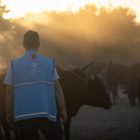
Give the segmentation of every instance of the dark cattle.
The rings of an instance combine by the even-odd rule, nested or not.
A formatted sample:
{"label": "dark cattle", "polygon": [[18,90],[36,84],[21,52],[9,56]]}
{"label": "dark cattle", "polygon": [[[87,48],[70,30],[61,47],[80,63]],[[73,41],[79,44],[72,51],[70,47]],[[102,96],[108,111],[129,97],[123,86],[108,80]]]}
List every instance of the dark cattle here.
{"label": "dark cattle", "polygon": [[[3,140],[5,136],[5,138],[6,140],[10,140],[10,136],[9,129],[8,125],[6,121],[6,106],[5,102],[6,94],[5,95],[6,91],[6,87],[3,83],[4,78],[4,74],[1,74],[0,76],[0,140]],[[1,128],[3,128],[5,133],[3,135],[2,130]]]}
{"label": "dark cattle", "polygon": [[99,71],[102,71],[99,74],[105,85],[107,91],[110,96],[110,97],[112,100],[113,104],[116,104],[116,102],[118,95],[118,87],[126,82],[128,78],[128,72],[127,74],[128,69],[126,65],[121,64],[117,63],[113,63],[111,62],[107,65],[103,65],[105,66],[101,68],[103,69]]}
{"label": "dark cattle", "polygon": [[128,98],[131,106],[137,105],[136,104],[136,100],[138,97],[139,104],[140,106],[140,63],[134,63],[136,64],[132,64],[129,68],[129,71],[128,72],[129,78],[127,82],[127,86],[125,87],[127,87],[126,92],[128,94]]}
{"label": "dark cattle", "polygon": [[106,92],[103,84],[101,80],[97,77],[93,80],[91,78],[87,78],[87,77],[83,72],[78,69],[71,71],[64,71],[64,70],[59,68],[58,71],[60,78],[60,82],[62,86],[64,94],[68,116],[69,117],[67,122],[65,126],[65,134],[66,140],[69,140],[71,118],[76,115],[80,107],[84,105],[96,106],[97,107],[102,107],[106,109],[108,109],[111,107],[111,103],[109,98]]}
{"label": "dark cattle", "polygon": [[[131,106],[135,106],[137,103],[136,104],[136,99],[138,99],[138,103],[140,108],[140,63],[134,63],[136,64],[132,64],[129,68],[129,69],[128,73],[129,77],[127,84],[126,88],[127,86],[126,93],[128,94],[128,98]],[[138,125],[138,129],[140,133],[140,120],[139,118]]]}
{"label": "dark cattle", "polygon": [[128,78],[128,67],[126,65],[118,63],[114,63],[110,60],[108,64],[105,62],[96,62],[95,64],[95,61],[91,63],[89,64],[91,65],[87,65],[81,69],[84,70],[85,73],[88,73],[89,77],[90,76],[98,75],[101,78],[110,97],[114,105],[115,104],[116,104],[117,99],[118,95],[118,89],[119,85],[121,85],[125,83],[126,83],[126,82]]}

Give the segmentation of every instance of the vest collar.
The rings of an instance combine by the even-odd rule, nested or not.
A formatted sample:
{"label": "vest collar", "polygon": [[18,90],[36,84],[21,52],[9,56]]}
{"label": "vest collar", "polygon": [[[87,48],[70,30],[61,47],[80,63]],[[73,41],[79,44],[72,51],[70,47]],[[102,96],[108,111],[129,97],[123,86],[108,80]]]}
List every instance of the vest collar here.
{"label": "vest collar", "polygon": [[38,53],[34,50],[27,50],[25,53],[26,57],[27,56],[34,54],[36,54]]}

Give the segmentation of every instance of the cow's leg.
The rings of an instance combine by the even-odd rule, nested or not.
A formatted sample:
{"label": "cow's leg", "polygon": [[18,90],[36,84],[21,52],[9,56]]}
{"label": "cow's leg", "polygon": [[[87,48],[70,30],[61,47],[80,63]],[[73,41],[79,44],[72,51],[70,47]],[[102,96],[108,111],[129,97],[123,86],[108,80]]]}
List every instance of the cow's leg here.
{"label": "cow's leg", "polygon": [[65,136],[65,140],[70,140],[70,130],[71,118],[68,118],[68,119],[65,125],[64,130]]}
{"label": "cow's leg", "polygon": [[[140,79],[139,78],[137,83],[137,97],[138,97],[138,104],[140,108]],[[139,124],[140,124],[140,123]],[[140,125],[139,125],[140,126]],[[140,128],[140,127],[139,128]]]}
{"label": "cow's leg", "polygon": [[131,93],[132,92],[128,93],[128,96],[129,102],[131,106],[135,106],[136,102],[135,104],[135,96],[133,95],[134,93],[133,92]]}
{"label": "cow's leg", "polygon": [[140,108],[140,91],[138,90],[137,96],[138,100],[138,104]]}
{"label": "cow's leg", "polygon": [[34,140],[39,140],[39,134],[38,129],[34,135]]}
{"label": "cow's leg", "polygon": [[0,124],[0,140],[3,140],[3,136],[1,126]]}
{"label": "cow's leg", "polygon": [[140,108],[140,97],[138,97],[138,104]]}
{"label": "cow's leg", "polygon": [[5,139],[7,140],[11,140],[10,133],[10,129],[6,120],[4,120],[2,124],[4,131],[5,135]]}
{"label": "cow's leg", "polygon": [[112,90],[112,92],[113,104],[116,105],[116,98],[118,95],[117,86],[114,86]]}

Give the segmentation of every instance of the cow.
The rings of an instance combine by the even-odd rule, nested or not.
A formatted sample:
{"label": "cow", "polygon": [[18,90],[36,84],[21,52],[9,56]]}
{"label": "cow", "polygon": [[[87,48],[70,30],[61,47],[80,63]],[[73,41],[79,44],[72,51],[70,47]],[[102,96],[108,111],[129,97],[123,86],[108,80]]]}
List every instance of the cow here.
{"label": "cow", "polygon": [[[128,72],[128,76],[129,76],[128,80],[126,84],[126,87],[125,92],[128,96],[129,102],[132,107],[136,105],[137,105],[136,99],[138,99],[138,104],[140,108],[140,62],[136,62],[138,63],[133,63],[133,64],[129,66]],[[140,133],[140,119],[139,117],[138,124],[138,129]]]}
{"label": "cow", "polygon": [[117,97],[119,97],[118,94],[118,87],[121,85],[125,84],[128,78],[128,67],[126,65],[118,63],[111,63],[111,64],[106,74],[106,79],[108,90],[111,94],[112,92],[112,100],[114,105],[115,105],[117,101]]}
{"label": "cow", "polygon": [[[9,129],[8,124],[6,120],[6,105],[5,100],[6,96],[5,92],[6,94],[6,85],[3,84],[3,82],[5,75],[4,74],[0,74],[0,140],[3,140],[5,136],[5,138],[6,140],[10,140],[10,135],[9,131],[10,133]],[[2,128],[3,128],[5,133],[3,134],[1,127]]]}
{"label": "cow", "polygon": [[91,65],[88,68],[88,72],[89,70],[91,74],[92,73],[98,75],[102,80],[105,86],[106,90],[110,97],[114,105],[115,105],[117,100],[118,94],[118,87],[126,82],[128,78],[128,72],[127,74],[128,69],[129,68],[125,65],[117,63],[114,63],[110,60],[108,63],[108,64],[104,62],[99,62],[95,64]]}
{"label": "cow", "polygon": [[140,105],[140,63],[135,63],[131,65],[130,65],[128,70],[128,74],[129,78],[128,79],[125,87],[126,87],[125,93],[128,95],[129,102],[131,106],[135,106],[136,104],[136,99],[138,99],[139,107]]}
{"label": "cow", "polygon": [[68,114],[68,118],[67,122],[64,127],[65,129],[64,128],[65,139],[68,140],[70,139],[70,130],[71,118],[76,115],[81,106],[86,105],[94,106],[98,107],[102,107],[106,109],[109,109],[111,106],[111,102],[109,97],[107,93],[106,92],[104,85],[99,77],[95,76],[94,79],[87,76],[81,69],[67,70],[63,70],[62,68],[58,67],[57,66],[57,70],[60,77],[60,82],[62,86],[63,91],[66,105],[67,112]]}
{"label": "cow", "polygon": [[60,68],[57,69],[57,70],[60,77],[60,83],[61,83],[64,94],[65,102],[68,115],[68,120],[64,127],[65,135],[65,139],[68,140],[70,139],[70,130],[71,118],[76,115],[81,106],[86,105],[94,106],[98,107],[102,107],[106,109],[109,109],[111,106],[111,102],[109,97],[107,93],[106,92],[104,85],[99,77],[95,76],[94,79],[94,80],[91,78],[86,76],[86,74],[79,69],[75,69],[71,71],[67,71]]}

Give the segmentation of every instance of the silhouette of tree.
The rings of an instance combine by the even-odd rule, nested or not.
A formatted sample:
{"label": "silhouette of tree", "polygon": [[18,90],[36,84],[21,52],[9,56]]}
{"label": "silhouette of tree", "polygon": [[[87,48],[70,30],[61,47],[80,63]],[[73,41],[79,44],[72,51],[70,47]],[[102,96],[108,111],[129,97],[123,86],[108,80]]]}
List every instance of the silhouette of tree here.
{"label": "silhouette of tree", "polygon": [[0,1],[0,26],[1,24],[0,29],[1,32],[7,30],[11,27],[10,25],[10,21],[4,18],[4,14],[9,12],[9,9],[8,11],[6,5],[4,5],[3,6],[2,1]]}
{"label": "silhouette of tree", "polygon": [[5,4],[4,6],[0,0],[0,18],[3,18],[3,15],[8,12],[9,12],[9,9],[8,11]]}

